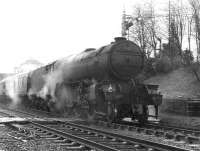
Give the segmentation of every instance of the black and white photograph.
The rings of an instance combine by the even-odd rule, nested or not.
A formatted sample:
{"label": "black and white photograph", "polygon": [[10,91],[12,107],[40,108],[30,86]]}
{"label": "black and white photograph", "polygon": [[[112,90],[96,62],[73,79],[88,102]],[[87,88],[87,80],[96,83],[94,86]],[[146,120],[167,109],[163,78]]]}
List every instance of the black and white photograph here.
{"label": "black and white photograph", "polygon": [[0,127],[0,151],[200,151],[200,0],[194,0],[70,0],[0,0]]}

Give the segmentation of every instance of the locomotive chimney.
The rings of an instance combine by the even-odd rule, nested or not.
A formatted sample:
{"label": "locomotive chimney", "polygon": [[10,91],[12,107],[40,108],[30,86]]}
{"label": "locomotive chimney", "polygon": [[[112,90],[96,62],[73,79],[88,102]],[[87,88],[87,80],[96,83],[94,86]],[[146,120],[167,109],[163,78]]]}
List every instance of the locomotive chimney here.
{"label": "locomotive chimney", "polygon": [[126,40],[126,38],[124,37],[116,37],[114,38],[116,43],[117,42],[118,42]]}

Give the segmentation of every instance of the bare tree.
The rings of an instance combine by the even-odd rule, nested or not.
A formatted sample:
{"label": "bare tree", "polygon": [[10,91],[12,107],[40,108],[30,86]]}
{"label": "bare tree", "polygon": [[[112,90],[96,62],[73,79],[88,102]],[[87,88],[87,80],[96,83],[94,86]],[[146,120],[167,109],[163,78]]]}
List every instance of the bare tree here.
{"label": "bare tree", "polygon": [[139,44],[142,49],[142,50],[147,57],[149,58],[152,53],[153,52],[154,52],[154,56],[156,55],[157,45],[158,47],[158,42],[162,39],[158,37],[156,28],[159,28],[156,26],[156,22],[154,9],[152,5],[147,5],[147,7],[143,7],[139,6],[136,7],[134,12],[132,18],[134,18],[134,23],[130,30],[130,35],[131,39]]}
{"label": "bare tree", "polygon": [[145,30],[145,26],[146,20],[144,18],[144,13],[142,8],[138,6],[135,10],[134,15],[132,18],[134,18],[134,23],[130,30],[130,37],[133,41],[137,42],[140,47],[141,47],[144,54],[146,54],[147,38],[147,36]]}
{"label": "bare tree", "polygon": [[157,55],[157,52],[155,52],[159,49],[157,49],[158,41],[160,44],[160,50],[161,48],[161,39],[158,35],[158,28],[159,28],[156,23],[157,23],[155,15],[155,11],[153,6],[152,3],[149,6],[150,12],[149,10],[148,17],[149,19],[146,26],[147,26],[147,30],[149,38],[148,41],[147,41],[150,47],[150,49],[152,49],[154,53],[154,57],[158,56]]}
{"label": "bare tree", "polygon": [[171,16],[169,16],[170,22],[169,28],[170,28],[169,32],[170,32],[169,42],[175,44],[175,45],[178,49],[178,54],[176,54],[182,56],[182,48],[183,40],[185,32],[186,22],[185,15],[183,14],[182,3],[181,6],[177,3],[172,3],[174,4],[169,4],[171,5],[169,9],[171,9],[170,11],[171,15],[170,13]]}
{"label": "bare tree", "polygon": [[187,26],[187,33],[188,47],[190,52],[191,50],[191,44],[192,30],[192,25],[193,19],[193,15],[190,15],[186,14]]}
{"label": "bare tree", "polygon": [[197,61],[199,61],[200,49],[200,2],[197,0],[191,0],[189,1],[193,11],[194,22],[195,26],[195,36],[197,51]]}

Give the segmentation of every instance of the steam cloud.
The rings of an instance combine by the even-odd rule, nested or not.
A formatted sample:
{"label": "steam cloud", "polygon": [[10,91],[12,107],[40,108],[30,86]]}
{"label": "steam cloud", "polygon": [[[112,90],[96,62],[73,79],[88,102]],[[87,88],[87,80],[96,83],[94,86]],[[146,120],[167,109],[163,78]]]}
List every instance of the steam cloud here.
{"label": "steam cloud", "polygon": [[48,74],[43,76],[45,83],[41,90],[38,92],[35,91],[32,87],[29,91],[29,96],[33,95],[33,94],[45,100],[49,98],[46,97],[49,95],[51,96],[50,103],[54,105],[51,109],[53,110],[55,109],[58,111],[64,111],[64,110],[73,106],[75,99],[76,101],[77,94],[72,87],[66,85],[64,82],[63,72],[68,73],[70,73],[70,69],[69,67],[66,72],[66,67],[64,72],[63,70],[63,64],[61,64],[57,69],[53,71],[48,73]]}
{"label": "steam cloud", "polygon": [[[69,75],[70,75],[71,71],[71,67],[65,68],[64,67],[65,64],[61,62],[60,61],[57,65],[56,69],[50,72],[45,75],[43,75],[43,80],[44,84],[40,90],[38,91],[36,88],[32,87],[28,90],[28,94],[27,95],[29,99],[29,102],[32,98],[33,102],[36,97],[40,100],[38,101],[44,101],[49,99],[50,103],[48,104],[52,104],[54,105],[49,107],[53,110],[63,111],[73,107],[73,106],[79,98],[78,91],[78,90],[65,83],[65,82],[64,78]],[[18,87],[14,86],[13,80],[12,78],[10,83],[8,79],[6,83],[7,94],[12,100],[11,106],[13,107],[16,106],[22,102],[20,97],[16,94],[17,91],[21,92],[21,87],[17,86]],[[15,76],[14,80],[19,80]],[[67,60],[70,61],[69,59],[72,59],[73,57],[72,57]],[[16,81],[15,82],[19,84],[19,83],[20,82]],[[71,110],[69,110],[65,112],[69,112]],[[47,97],[50,96],[50,99]],[[33,86],[32,83],[31,86]],[[42,75],[37,75],[40,76]]]}
{"label": "steam cloud", "polygon": [[11,100],[10,104],[9,104],[11,108],[14,108],[21,103],[21,99],[20,98],[17,94],[17,93],[19,90],[18,91],[18,86],[15,86],[14,82],[15,83],[19,83],[18,78],[11,77],[9,78],[5,81],[6,83],[5,82],[6,86],[6,92],[8,96]]}

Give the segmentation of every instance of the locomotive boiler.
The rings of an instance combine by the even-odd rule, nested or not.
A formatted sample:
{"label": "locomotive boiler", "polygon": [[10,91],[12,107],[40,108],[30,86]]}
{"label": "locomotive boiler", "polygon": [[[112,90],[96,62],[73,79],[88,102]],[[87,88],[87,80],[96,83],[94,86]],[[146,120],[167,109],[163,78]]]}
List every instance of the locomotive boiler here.
{"label": "locomotive boiler", "polygon": [[157,116],[158,110],[158,105],[160,105],[162,101],[162,96],[157,92],[158,86],[141,84],[137,79],[137,76],[142,72],[144,64],[144,55],[139,46],[132,42],[121,37],[118,37],[110,44],[97,49],[90,48],[78,54],[69,56],[37,69],[31,72],[13,76],[6,80],[0,82],[0,87],[4,93],[6,90],[8,93],[11,88],[13,93],[22,98],[22,102],[24,105],[54,112],[57,110],[70,113],[74,112],[97,118],[103,118],[110,121],[123,119],[125,117],[130,117],[139,121],[142,122],[146,121],[148,117],[148,106],[152,105],[155,106],[155,113]]}

